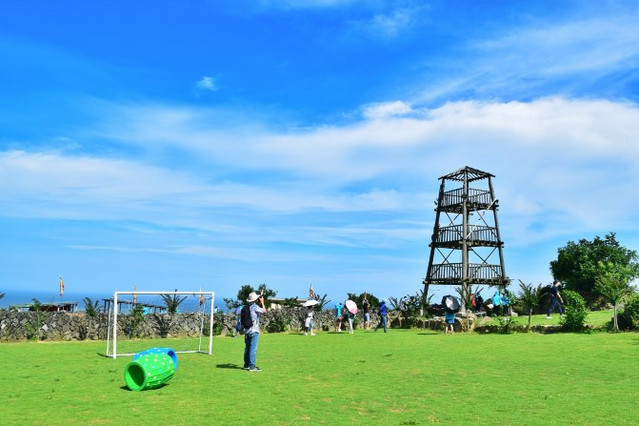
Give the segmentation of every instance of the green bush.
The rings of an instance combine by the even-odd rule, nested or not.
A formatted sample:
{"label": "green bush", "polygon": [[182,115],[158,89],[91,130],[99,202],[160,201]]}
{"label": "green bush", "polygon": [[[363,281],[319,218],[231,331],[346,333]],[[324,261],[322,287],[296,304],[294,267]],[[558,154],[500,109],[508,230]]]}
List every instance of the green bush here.
{"label": "green bush", "polygon": [[561,318],[560,323],[565,330],[570,331],[583,331],[585,328],[585,323],[588,313],[585,300],[579,293],[569,290],[563,290],[562,295],[564,302],[564,316]]}
{"label": "green bush", "polygon": [[499,333],[505,334],[509,334],[513,332],[516,324],[514,321],[512,316],[499,316],[495,318],[497,318],[499,325],[498,327]]}
{"label": "green bush", "polygon": [[618,320],[618,324],[620,329],[630,330],[639,328],[639,294],[633,293],[627,300],[624,307],[623,311],[619,315]]}
{"label": "green bush", "polygon": [[213,335],[218,336],[222,334],[222,332],[224,324],[224,317],[222,313],[221,313],[214,314],[214,316]]}
{"label": "green bush", "polygon": [[140,331],[142,323],[145,321],[144,314],[143,305],[136,304],[130,311],[126,322],[124,328],[125,334],[130,338],[141,337]]}
{"label": "green bush", "polygon": [[265,321],[265,328],[267,332],[272,333],[284,332],[295,323],[300,323],[302,316],[301,310],[297,308],[284,308],[279,310],[273,310],[269,311],[270,317],[268,321]]}
{"label": "green bush", "polygon": [[31,309],[32,313],[31,314],[30,319],[25,325],[25,331],[26,335],[29,340],[39,340],[41,327],[49,316],[49,313],[43,311],[42,305],[37,298],[33,298],[32,301],[33,303]]}

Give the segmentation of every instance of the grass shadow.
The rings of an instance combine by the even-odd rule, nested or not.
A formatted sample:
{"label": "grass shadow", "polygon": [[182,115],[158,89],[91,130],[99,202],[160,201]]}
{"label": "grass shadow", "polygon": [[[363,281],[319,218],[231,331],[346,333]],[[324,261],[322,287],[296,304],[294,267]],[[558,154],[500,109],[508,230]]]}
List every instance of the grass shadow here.
{"label": "grass shadow", "polygon": [[150,389],[144,389],[137,391],[135,391],[131,389],[126,385],[120,387],[121,390],[129,392],[143,392],[161,389],[168,385],[165,383],[157,387]]}
{"label": "grass shadow", "polygon": [[428,332],[425,331],[416,333],[417,335],[426,336],[432,336],[442,334],[441,332],[434,331],[430,331]]}
{"label": "grass shadow", "polygon": [[224,364],[218,364],[217,363],[216,368],[229,369],[238,369],[242,370],[244,368],[236,364],[226,363]]}

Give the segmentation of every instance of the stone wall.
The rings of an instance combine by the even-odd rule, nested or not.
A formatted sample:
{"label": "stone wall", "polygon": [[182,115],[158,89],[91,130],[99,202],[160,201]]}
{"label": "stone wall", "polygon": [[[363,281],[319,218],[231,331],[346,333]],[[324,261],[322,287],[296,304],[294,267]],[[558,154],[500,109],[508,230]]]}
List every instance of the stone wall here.
{"label": "stone wall", "polygon": [[[0,310],[0,341],[41,340],[103,340],[107,338],[108,319],[106,314],[99,314],[94,317],[87,316],[84,312],[76,313],[56,312],[52,313],[38,312],[21,312]],[[172,315],[166,314],[149,314],[144,316],[122,315],[118,316],[118,335],[136,338],[152,338],[198,336],[203,316],[196,313],[181,313]],[[269,310],[261,319],[261,331],[266,332],[298,332],[304,330],[305,308],[285,308],[280,310]],[[435,330],[444,330],[442,318],[420,320],[395,318],[390,325],[394,328],[423,328]],[[214,334],[220,335],[234,334],[236,318],[233,314],[215,314],[214,323]],[[314,313],[315,330],[335,331],[335,309]],[[461,331],[471,330],[474,322],[459,318],[454,329]],[[363,319],[362,315],[357,315],[354,322],[356,328],[363,328]],[[370,325],[375,326],[378,322],[378,314],[372,313]],[[209,316],[205,314],[204,323],[206,328],[209,323]],[[343,330],[349,325],[345,324]]]}

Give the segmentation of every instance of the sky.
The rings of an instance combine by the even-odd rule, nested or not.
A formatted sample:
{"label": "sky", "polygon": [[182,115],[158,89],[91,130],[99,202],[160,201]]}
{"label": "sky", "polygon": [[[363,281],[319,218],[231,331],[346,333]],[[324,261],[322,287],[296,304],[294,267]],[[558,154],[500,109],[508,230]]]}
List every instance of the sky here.
{"label": "sky", "polygon": [[6,1],[0,7],[0,245],[1,292],[58,292],[58,276],[64,279],[67,293],[107,293],[129,290],[208,290],[220,297],[234,297],[241,286],[265,284],[281,297],[306,297],[309,285],[335,302],[352,293],[370,292],[382,299],[417,293],[427,269],[440,177],[467,165],[493,174],[506,270],[516,291],[519,282],[547,284],[553,279],[548,266],[565,243],[615,232],[621,245],[639,251],[639,172],[639,1],[611,1],[305,0],[57,1]]}

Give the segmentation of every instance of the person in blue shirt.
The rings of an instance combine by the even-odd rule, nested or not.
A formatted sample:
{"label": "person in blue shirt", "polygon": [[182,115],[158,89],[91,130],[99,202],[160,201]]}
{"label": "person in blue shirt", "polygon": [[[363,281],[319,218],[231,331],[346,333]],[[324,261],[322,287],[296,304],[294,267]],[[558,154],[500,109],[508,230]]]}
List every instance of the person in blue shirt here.
{"label": "person in blue shirt", "polygon": [[242,331],[241,318],[241,314],[242,306],[240,306],[236,308],[235,313],[236,319],[236,323],[233,337],[235,338]]}
{"label": "person in blue shirt", "polygon": [[[245,331],[244,369],[253,372],[257,372],[262,371],[256,365],[256,359],[259,336],[259,319],[261,315],[266,312],[263,295],[259,297],[255,292],[251,292],[247,298],[246,302],[250,304],[249,308],[252,322],[252,326]],[[259,300],[261,307],[254,303]]]}
{"label": "person in blue shirt", "polygon": [[343,303],[339,302],[335,305],[336,313],[336,331],[341,333],[342,317]]}
{"label": "person in blue shirt", "polygon": [[445,334],[454,334],[455,313],[447,311],[446,310],[445,321]]}
{"label": "person in blue shirt", "polygon": [[378,324],[373,331],[377,332],[378,328],[383,327],[385,334],[387,331],[387,308],[385,302],[385,300],[382,300],[380,306],[378,310],[378,313],[380,317],[380,320]]}

